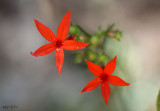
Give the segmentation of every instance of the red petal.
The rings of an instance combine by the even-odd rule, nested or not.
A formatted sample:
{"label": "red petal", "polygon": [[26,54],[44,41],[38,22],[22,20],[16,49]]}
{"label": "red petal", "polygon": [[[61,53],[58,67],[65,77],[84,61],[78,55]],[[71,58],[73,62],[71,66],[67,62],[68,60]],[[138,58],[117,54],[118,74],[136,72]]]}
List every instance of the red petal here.
{"label": "red petal", "polygon": [[116,76],[109,76],[108,81],[110,83],[113,85],[118,86],[127,86],[131,84],[125,82],[125,81],[120,78]]}
{"label": "red petal", "polygon": [[105,74],[110,75],[114,72],[116,65],[116,61],[117,57],[116,55],[114,59],[113,59],[106,65],[104,70]]}
{"label": "red petal", "polygon": [[37,20],[34,19],[36,26],[39,31],[44,38],[51,42],[54,42],[56,39],[56,37],[54,33],[47,27]]}
{"label": "red petal", "polygon": [[70,24],[71,15],[71,11],[69,9],[69,11],[63,18],[60,24],[59,25],[57,32],[57,39],[63,41],[64,41],[68,33]]}
{"label": "red petal", "polygon": [[81,49],[86,47],[89,43],[86,43],[73,40],[65,40],[64,43],[63,48],[67,50],[76,50]]}
{"label": "red petal", "polygon": [[55,54],[55,59],[56,65],[60,76],[61,72],[61,71],[64,59],[64,53],[62,48],[57,49],[59,48],[57,48]]}
{"label": "red petal", "polygon": [[91,62],[87,60],[85,60],[91,73],[95,75],[96,76],[100,76],[103,72],[103,71],[98,65]]}
{"label": "red petal", "polygon": [[98,87],[101,82],[100,78],[98,77],[94,79],[89,82],[84,88],[81,92],[82,93],[86,91],[90,91],[93,90]]}
{"label": "red petal", "polygon": [[107,105],[108,107],[108,101],[110,94],[110,87],[108,83],[106,82],[102,82],[101,86],[101,90],[103,98],[104,98],[105,102]]}
{"label": "red petal", "polygon": [[52,43],[48,44],[42,46],[33,53],[31,52],[32,55],[36,57],[41,56],[43,56],[49,54],[55,50],[56,48],[54,44]]}

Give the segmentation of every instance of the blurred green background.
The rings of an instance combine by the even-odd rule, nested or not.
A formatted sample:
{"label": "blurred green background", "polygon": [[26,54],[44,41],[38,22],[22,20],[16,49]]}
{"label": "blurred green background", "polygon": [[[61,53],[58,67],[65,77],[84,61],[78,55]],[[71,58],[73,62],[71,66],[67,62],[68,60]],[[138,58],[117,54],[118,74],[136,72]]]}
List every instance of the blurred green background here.
{"label": "blurred green background", "polygon": [[[0,3],[0,69],[0,111],[6,110],[2,106],[8,106],[15,105],[19,107],[12,110],[18,111],[156,111],[156,100],[160,86],[160,57],[159,59],[160,51],[159,37],[160,25],[160,1],[156,0],[131,0],[133,1],[125,0],[1,0]],[[33,19],[33,17],[49,27],[55,32],[62,18],[71,8],[71,23],[79,25],[89,33],[94,33],[100,25],[103,30],[110,24],[115,23],[117,28],[123,32],[123,37],[119,42],[109,38],[105,41],[105,51],[112,59],[116,55],[118,56],[116,69],[114,74],[120,77],[131,84],[129,87],[121,87],[111,86],[111,94],[109,100],[109,106],[106,105],[101,94],[100,87],[93,91],[87,92],[82,94],[80,93],[83,88],[89,81],[95,77],[95,76],[90,73],[85,64],[74,64],[74,56],[73,52],[65,51],[65,57],[61,75],[59,78],[54,59],[54,53],[46,56],[36,58],[30,55],[30,51],[34,51],[42,45],[48,43],[40,34],[36,28]]]}

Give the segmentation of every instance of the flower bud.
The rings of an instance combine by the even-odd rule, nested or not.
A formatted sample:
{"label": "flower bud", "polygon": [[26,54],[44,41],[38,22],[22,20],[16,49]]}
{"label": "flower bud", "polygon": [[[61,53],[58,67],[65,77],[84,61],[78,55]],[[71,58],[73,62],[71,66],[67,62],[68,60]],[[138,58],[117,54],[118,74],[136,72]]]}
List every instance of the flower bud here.
{"label": "flower bud", "polygon": [[74,60],[75,63],[81,63],[83,61],[83,57],[80,56],[76,56]]}
{"label": "flower bud", "polygon": [[75,56],[76,56],[74,60],[75,63],[81,63],[83,61],[84,57],[84,52],[79,52],[81,51],[77,52],[76,51]]}
{"label": "flower bud", "polygon": [[88,59],[92,61],[96,59],[97,58],[97,54],[94,52],[90,51],[89,53],[88,51]]}
{"label": "flower bud", "polygon": [[103,63],[107,60],[107,56],[104,54],[103,54],[99,56],[99,61]]}
{"label": "flower bud", "polygon": [[110,30],[108,33],[108,34],[110,37],[114,37],[115,35],[115,31],[114,30]]}
{"label": "flower bud", "polygon": [[100,37],[104,36],[104,34],[103,29],[102,31],[100,27],[96,32],[96,35]]}
{"label": "flower bud", "polygon": [[93,35],[90,40],[91,44],[94,45],[98,45],[100,42],[100,38],[98,36],[94,35]]}
{"label": "flower bud", "polygon": [[117,31],[116,29],[114,39],[119,40],[120,40],[120,39],[122,36],[122,31],[121,33],[118,29]]}
{"label": "flower bud", "polygon": [[71,25],[69,29],[69,34],[76,34],[77,32],[77,27],[72,25]]}

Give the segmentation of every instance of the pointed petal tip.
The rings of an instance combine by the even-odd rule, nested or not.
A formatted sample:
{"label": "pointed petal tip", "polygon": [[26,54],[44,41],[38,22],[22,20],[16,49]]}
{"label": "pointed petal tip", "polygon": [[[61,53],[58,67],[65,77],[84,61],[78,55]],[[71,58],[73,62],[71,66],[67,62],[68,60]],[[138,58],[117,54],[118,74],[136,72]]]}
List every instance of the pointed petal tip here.
{"label": "pointed petal tip", "polygon": [[88,46],[90,44],[88,43],[84,43],[84,48]]}
{"label": "pointed petal tip", "polygon": [[90,61],[86,59],[85,58],[85,62],[87,63],[87,66]]}
{"label": "pointed petal tip", "polygon": [[38,22],[35,18],[34,18],[33,19],[36,25]]}
{"label": "pointed petal tip", "polygon": [[131,83],[126,83],[126,86],[129,86],[130,84]]}
{"label": "pointed petal tip", "polygon": [[58,69],[59,76],[60,78],[61,73],[60,69],[59,71]]}
{"label": "pointed petal tip", "polygon": [[35,23],[37,21],[34,17],[33,19]]}
{"label": "pointed petal tip", "polygon": [[116,54],[115,59],[117,59],[117,55]]}
{"label": "pointed petal tip", "polygon": [[35,55],[36,54],[32,52],[30,54],[35,57],[39,57]]}
{"label": "pointed petal tip", "polygon": [[86,92],[85,88],[79,93],[83,93]]}
{"label": "pointed petal tip", "polygon": [[90,44],[88,43],[83,42],[84,44],[84,48],[88,46]]}
{"label": "pointed petal tip", "polygon": [[90,43],[86,43],[86,46],[90,45],[88,44]]}
{"label": "pointed petal tip", "polygon": [[108,103],[106,103],[107,105],[108,108]]}
{"label": "pointed petal tip", "polygon": [[129,86],[130,84],[124,81],[124,84],[120,86]]}
{"label": "pointed petal tip", "polygon": [[85,62],[86,62],[88,66],[89,63],[93,63],[92,62],[86,59],[85,58]]}
{"label": "pointed petal tip", "polygon": [[109,103],[108,105],[108,101],[105,100],[105,102],[108,108]]}
{"label": "pointed petal tip", "polygon": [[30,52],[31,55],[34,55],[32,54],[34,53]]}
{"label": "pointed petal tip", "polygon": [[105,100],[105,102],[108,108],[109,103],[108,105],[108,100]]}
{"label": "pointed petal tip", "polygon": [[29,53],[33,56],[35,56],[33,52],[31,52]]}
{"label": "pointed petal tip", "polygon": [[58,72],[60,78],[61,73],[61,69],[58,69]]}
{"label": "pointed petal tip", "polygon": [[86,92],[84,90],[84,87],[81,92],[80,93]]}
{"label": "pointed petal tip", "polygon": [[70,14],[71,14],[71,9],[67,12]]}

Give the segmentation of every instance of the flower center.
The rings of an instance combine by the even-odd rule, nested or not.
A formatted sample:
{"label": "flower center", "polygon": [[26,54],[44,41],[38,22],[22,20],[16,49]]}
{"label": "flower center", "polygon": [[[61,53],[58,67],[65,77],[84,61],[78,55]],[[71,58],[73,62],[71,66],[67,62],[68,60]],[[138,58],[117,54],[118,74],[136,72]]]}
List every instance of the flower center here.
{"label": "flower center", "polygon": [[58,39],[56,42],[56,47],[59,48],[64,44],[60,41]]}
{"label": "flower center", "polygon": [[102,81],[104,81],[108,79],[108,75],[104,74],[103,73],[100,77]]}

